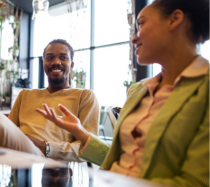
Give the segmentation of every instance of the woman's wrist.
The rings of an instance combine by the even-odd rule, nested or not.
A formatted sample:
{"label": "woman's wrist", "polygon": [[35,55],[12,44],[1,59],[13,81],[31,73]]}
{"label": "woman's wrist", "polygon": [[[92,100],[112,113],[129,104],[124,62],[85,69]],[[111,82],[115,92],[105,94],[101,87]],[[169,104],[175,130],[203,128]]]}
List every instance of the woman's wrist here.
{"label": "woman's wrist", "polygon": [[74,130],[76,131],[72,133],[75,137],[77,139],[81,141],[82,145],[85,145],[87,141],[90,134],[86,129],[82,127],[83,128],[79,127],[78,128]]}
{"label": "woman's wrist", "polygon": [[90,134],[89,132],[84,129],[86,131],[84,131],[82,136],[81,137],[81,141],[82,145],[85,145],[87,141]]}

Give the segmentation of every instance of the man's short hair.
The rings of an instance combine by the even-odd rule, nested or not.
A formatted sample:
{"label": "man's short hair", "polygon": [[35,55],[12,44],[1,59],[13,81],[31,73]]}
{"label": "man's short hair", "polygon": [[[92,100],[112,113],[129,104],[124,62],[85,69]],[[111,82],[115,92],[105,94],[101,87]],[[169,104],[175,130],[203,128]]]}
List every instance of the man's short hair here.
{"label": "man's short hair", "polygon": [[70,52],[71,61],[73,61],[74,53],[74,51],[72,47],[66,40],[60,39],[55,39],[49,43],[45,48],[43,52],[43,60],[44,60],[46,48],[51,44],[56,43],[64,44],[65,45],[69,48]]}

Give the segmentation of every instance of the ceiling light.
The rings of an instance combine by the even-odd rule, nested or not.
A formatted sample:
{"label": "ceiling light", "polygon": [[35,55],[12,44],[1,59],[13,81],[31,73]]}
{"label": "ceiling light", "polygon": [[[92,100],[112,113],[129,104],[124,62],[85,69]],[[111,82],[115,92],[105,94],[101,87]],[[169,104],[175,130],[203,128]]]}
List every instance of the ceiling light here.
{"label": "ceiling light", "polygon": [[35,20],[38,13],[41,12],[46,12],[47,14],[49,6],[49,1],[47,0],[33,0],[32,4],[33,10],[33,14],[32,19]]}

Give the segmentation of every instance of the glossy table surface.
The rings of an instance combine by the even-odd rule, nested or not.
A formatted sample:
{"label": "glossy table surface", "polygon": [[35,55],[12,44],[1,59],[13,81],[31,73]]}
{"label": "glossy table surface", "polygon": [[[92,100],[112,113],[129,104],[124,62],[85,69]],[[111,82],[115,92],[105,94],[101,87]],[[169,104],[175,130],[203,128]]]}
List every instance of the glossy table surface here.
{"label": "glossy table surface", "polygon": [[55,187],[53,186],[60,187],[119,187],[157,187],[157,185],[146,181],[106,171],[99,170],[97,166],[92,166],[95,168],[89,168],[86,162],[81,163],[71,162],[59,162],[49,159],[38,157],[30,154],[14,151],[9,149],[1,148],[0,146],[0,187],[4,187],[8,186],[13,187],[19,186],[17,187]]}

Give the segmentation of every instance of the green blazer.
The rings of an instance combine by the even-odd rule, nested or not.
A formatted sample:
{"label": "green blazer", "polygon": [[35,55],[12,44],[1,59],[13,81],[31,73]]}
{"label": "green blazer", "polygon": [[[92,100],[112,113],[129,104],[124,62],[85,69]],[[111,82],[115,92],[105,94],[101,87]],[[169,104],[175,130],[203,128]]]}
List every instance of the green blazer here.
{"label": "green blazer", "polygon": [[[146,141],[142,166],[139,178],[142,178],[157,182],[168,186],[183,187],[205,187],[209,186],[209,74],[194,78],[184,78],[174,90],[169,97],[154,120],[148,133]],[[101,165],[101,169],[109,170],[114,162],[119,160],[122,153],[119,135],[119,130],[123,120],[130,114],[139,103],[148,91],[141,82],[140,82],[131,87],[128,93],[127,101],[121,111],[114,133],[113,142],[111,146],[104,141],[93,135],[92,134],[89,144],[82,154],[79,155],[80,157],[96,164]]]}

